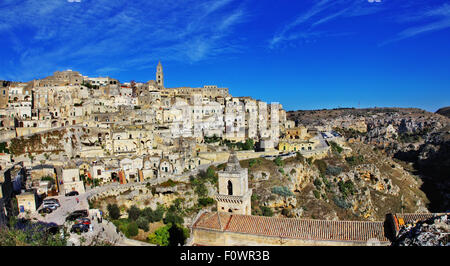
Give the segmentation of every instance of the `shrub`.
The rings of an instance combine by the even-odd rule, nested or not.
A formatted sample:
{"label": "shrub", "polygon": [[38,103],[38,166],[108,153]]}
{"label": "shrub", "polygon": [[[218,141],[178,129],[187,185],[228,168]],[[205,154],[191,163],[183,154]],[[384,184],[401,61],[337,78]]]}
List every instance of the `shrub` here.
{"label": "shrub", "polygon": [[212,205],[214,203],[214,199],[209,197],[205,198],[200,198],[199,197],[198,202],[200,206],[205,206]]}
{"label": "shrub", "polygon": [[325,186],[327,191],[329,191],[331,188],[331,184],[329,180],[325,177],[323,177],[322,180]]}
{"label": "shrub", "polygon": [[141,213],[140,209],[134,205],[133,205],[128,209],[127,213],[128,211],[128,218],[132,221],[134,221],[138,219]]}
{"label": "shrub", "polygon": [[202,183],[198,184],[195,188],[195,190],[194,190],[197,195],[198,193],[198,196],[202,197],[206,197],[208,193],[208,191],[204,183]]}
{"label": "shrub", "polygon": [[315,197],[315,198],[320,199],[320,195],[319,191],[315,190],[314,189],[313,193]]}
{"label": "shrub", "polygon": [[208,167],[206,174],[206,179],[212,184],[218,183],[217,182],[218,178],[217,178],[214,168],[210,166],[211,167]]}
{"label": "shrub", "polygon": [[282,157],[277,157],[274,161],[274,162],[277,166],[281,166],[280,167],[284,165],[284,163],[282,159],[280,158]]}
{"label": "shrub", "polygon": [[292,218],[294,216],[291,210],[287,208],[283,208],[282,212],[280,213],[283,215],[289,218]]}
{"label": "shrub", "polygon": [[242,145],[242,149],[245,150],[253,150],[254,148],[254,141],[251,139],[247,139],[245,143]]}
{"label": "shrub", "polygon": [[144,216],[140,216],[136,221],[136,223],[138,227],[138,228],[142,229],[146,232],[150,231],[149,230],[149,221]]}
{"label": "shrub", "polygon": [[174,187],[177,183],[178,182],[171,180],[173,179],[168,179],[167,181],[160,184],[161,187]]}
{"label": "shrub", "polygon": [[332,150],[338,152],[340,154],[343,150],[343,148],[339,146],[336,142],[332,141],[329,142],[329,143],[331,146]]}
{"label": "shrub", "polygon": [[342,168],[340,167],[328,166],[326,169],[326,174],[329,175],[337,176],[338,175],[342,172]]}
{"label": "shrub", "polygon": [[108,213],[111,218],[111,219],[116,220],[120,218],[120,210],[117,204],[108,204],[107,207]]}
{"label": "shrub", "polygon": [[259,160],[255,159],[250,159],[249,162],[249,166],[250,168],[259,162]]}
{"label": "shrub", "polygon": [[353,166],[364,162],[364,157],[361,155],[357,155],[359,156],[354,156],[346,157],[345,159],[347,163],[351,166]]}
{"label": "shrub", "polygon": [[25,224],[19,221],[13,216],[9,222],[9,226],[2,226],[0,229],[0,245],[3,246],[66,246],[67,242],[67,234],[62,235],[58,233],[54,234],[45,229],[44,225],[30,221]]}
{"label": "shrub", "polygon": [[262,215],[265,216],[269,216],[269,217],[273,216],[274,213],[273,212],[271,208],[266,206],[261,206]]}
{"label": "shrub", "polygon": [[339,207],[344,209],[348,209],[351,208],[351,204],[347,203],[344,198],[338,197],[334,196],[336,197],[333,197],[333,200],[335,204]]}
{"label": "shrub", "polygon": [[294,196],[294,194],[290,191],[288,187],[284,186],[277,186],[272,188],[272,193],[280,195],[286,197],[290,196]]}
{"label": "shrub", "polygon": [[134,221],[130,223],[129,222],[127,229],[127,233],[128,233],[127,237],[132,237],[138,235],[138,225]]}
{"label": "shrub", "polygon": [[0,145],[0,153],[5,153],[9,154],[9,149],[5,146],[7,146],[6,142],[1,142]]}
{"label": "shrub", "polygon": [[168,246],[169,244],[169,230],[170,226],[166,225],[159,228],[152,234],[149,235],[148,238],[147,238],[150,243],[155,244],[161,246]]}
{"label": "shrub", "polygon": [[340,181],[338,183],[339,189],[342,194],[345,199],[349,194],[354,195],[356,192],[355,186],[351,180],[348,180],[344,182]]}
{"label": "shrub", "polygon": [[314,163],[319,170],[321,174],[321,175],[325,175],[326,173],[327,165],[325,161],[321,160],[315,160]]}
{"label": "shrub", "polygon": [[314,185],[318,188],[320,188],[322,184],[322,183],[319,178],[316,178],[314,181]]}

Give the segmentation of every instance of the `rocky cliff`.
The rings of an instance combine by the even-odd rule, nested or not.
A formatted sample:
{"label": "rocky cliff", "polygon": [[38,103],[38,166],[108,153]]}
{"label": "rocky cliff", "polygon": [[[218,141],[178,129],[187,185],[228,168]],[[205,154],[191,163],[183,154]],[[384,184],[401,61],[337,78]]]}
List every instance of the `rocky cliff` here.
{"label": "rocky cliff", "polygon": [[416,223],[412,223],[404,225],[400,230],[396,240],[391,244],[394,246],[450,246],[450,220],[448,215],[441,215],[443,216],[434,217],[421,222]]}
{"label": "rocky cliff", "polygon": [[[386,159],[392,159],[400,164],[412,174],[418,177],[421,183],[420,189],[426,193],[430,201],[427,207],[430,211],[437,212],[448,211],[450,207],[450,119],[440,114],[436,114],[413,108],[389,108],[355,109],[342,109],[288,112],[287,118],[308,127],[315,127],[320,130],[334,130],[340,132],[349,143],[356,143],[368,145],[383,152]],[[445,113],[445,107],[440,113]]]}

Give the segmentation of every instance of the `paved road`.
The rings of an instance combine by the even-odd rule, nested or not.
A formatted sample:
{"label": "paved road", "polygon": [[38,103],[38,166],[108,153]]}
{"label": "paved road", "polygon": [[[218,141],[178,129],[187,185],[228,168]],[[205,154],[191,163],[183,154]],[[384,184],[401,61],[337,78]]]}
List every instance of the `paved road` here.
{"label": "paved road", "polygon": [[[89,210],[88,199],[94,195],[114,188],[135,186],[138,183],[130,183],[122,185],[118,183],[112,183],[90,189],[88,188],[86,192],[76,196],[67,197],[63,195],[52,197],[58,199],[61,206],[49,214],[41,215],[37,211],[31,214],[30,218],[49,223],[54,223],[66,226],[69,230],[74,222],[64,222],[67,215],[76,210]],[[91,211],[88,218],[91,219],[91,229],[89,232],[80,234],[70,234],[69,241],[75,245],[85,245],[94,244],[98,241],[106,242],[114,245],[125,246],[153,246],[150,244],[126,238],[123,234],[117,231],[114,224],[104,219],[100,223],[97,219],[97,215]],[[167,181],[170,178],[166,178],[162,179],[157,179],[140,183],[144,185],[149,182],[151,185]],[[43,207],[42,205],[37,209],[39,210]]]}

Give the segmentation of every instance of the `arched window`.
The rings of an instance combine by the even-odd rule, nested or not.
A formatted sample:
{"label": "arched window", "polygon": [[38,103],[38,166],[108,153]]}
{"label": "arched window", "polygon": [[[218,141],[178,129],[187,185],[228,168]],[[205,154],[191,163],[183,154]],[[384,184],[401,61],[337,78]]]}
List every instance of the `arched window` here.
{"label": "arched window", "polygon": [[233,186],[231,181],[229,179],[228,184],[228,188],[227,186],[228,190],[228,195],[233,195]]}

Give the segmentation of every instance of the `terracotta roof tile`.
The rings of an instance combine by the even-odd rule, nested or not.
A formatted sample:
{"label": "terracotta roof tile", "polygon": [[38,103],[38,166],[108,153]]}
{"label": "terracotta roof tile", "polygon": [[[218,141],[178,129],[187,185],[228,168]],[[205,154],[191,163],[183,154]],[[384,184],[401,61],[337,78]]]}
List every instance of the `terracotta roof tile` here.
{"label": "terracotta roof tile", "polygon": [[195,223],[193,227],[196,228],[210,229],[231,232],[278,237],[289,238],[294,238],[312,240],[333,240],[356,241],[366,241],[370,239],[377,239],[382,242],[388,242],[388,240],[384,235],[384,231],[383,222],[357,221],[339,221],[317,220],[312,220],[289,218],[281,218],[258,216],[223,213],[203,213]]}
{"label": "terracotta roof tile", "polygon": [[406,213],[402,214],[394,214],[398,217],[396,218],[401,218],[403,219],[405,223],[417,222],[418,221],[423,221],[433,217],[447,214],[448,215],[450,213]]}

